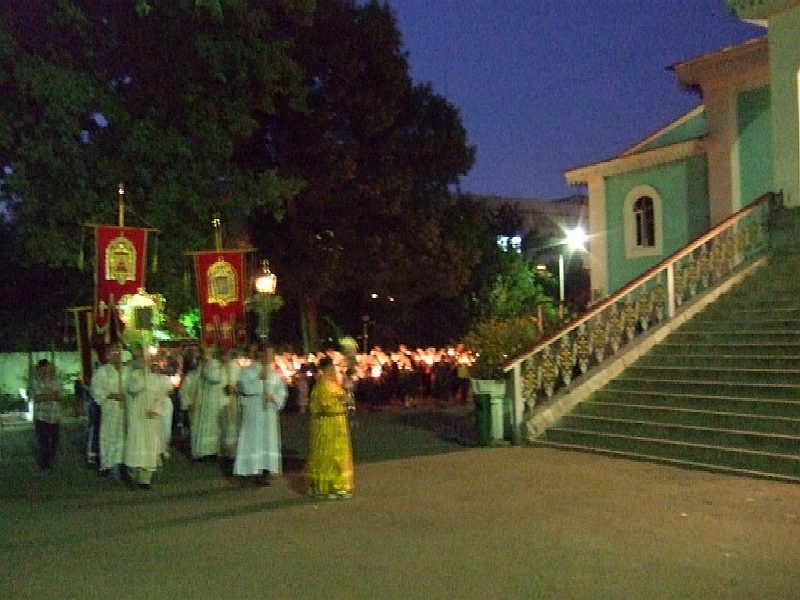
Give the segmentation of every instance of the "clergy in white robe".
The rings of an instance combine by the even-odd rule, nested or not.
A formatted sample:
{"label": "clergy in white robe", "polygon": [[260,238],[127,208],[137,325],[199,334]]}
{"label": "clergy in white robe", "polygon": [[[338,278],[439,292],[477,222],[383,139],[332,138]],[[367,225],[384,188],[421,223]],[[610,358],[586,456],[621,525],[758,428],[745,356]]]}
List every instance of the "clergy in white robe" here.
{"label": "clergy in white robe", "polygon": [[[179,390],[180,406],[182,411],[192,412],[200,387],[200,374],[199,367],[184,374]],[[191,416],[190,423],[191,425]]]}
{"label": "clergy in white robe", "polygon": [[239,372],[241,368],[240,359],[230,352],[224,359],[222,365],[225,375],[226,384],[224,388],[225,397],[222,402],[220,414],[220,455],[224,461],[224,471],[229,474],[236,454],[240,416],[239,404],[237,396],[237,381]]}
{"label": "clergy in white robe", "polygon": [[120,346],[115,344],[109,347],[107,356],[108,362],[95,370],[91,382],[91,391],[96,403],[101,407],[99,440],[100,458],[100,473],[119,475],[119,468],[124,459],[125,431],[125,414],[124,393],[127,370],[122,367]]}
{"label": "clergy in white robe", "polygon": [[200,389],[200,364],[183,374],[180,386],[177,392],[179,400],[180,420],[182,432],[182,443],[190,442],[187,449],[191,453],[190,437],[193,426],[194,418],[194,404]]}
{"label": "clergy in white robe", "polygon": [[152,475],[160,465],[161,453],[163,447],[162,424],[164,397],[169,395],[172,387],[168,376],[152,372],[138,365],[130,370],[125,390],[126,399],[127,433],[125,452],[125,463],[129,468],[132,480],[142,488],[149,489],[151,483]]}
{"label": "clergy in white robe", "polygon": [[242,366],[237,379],[237,388],[241,410],[241,419],[235,460],[233,467],[233,473],[238,476],[245,477],[255,476],[260,477],[267,468],[266,443],[265,435],[266,429],[266,414],[264,388],[264,381],[261,377],[263,365],[254,359]]}
{"label": "clergy in white robe", "polygon": [[268,359],[268,363],[265,369],[264,389],[265,393],[265,414],[266,470],[273,475],[282,474],[282,446],[280,420],[280,411],[284,408],[287,398],[287,387],[284,381],[274,366],[273,362]]}
{"label": "clergy in white robe", "polygon": [[216,456],[220,453],[221,437],[220,422],[222,409],[228,403],[228,397],[225,392],[225,387],[228,382],[228,375],[221,361],[215,358],[207,357],[200,369],[200,381],[193,405],[191,428],[191,450],[193,459],[200,459],[210,456]]}
{"label": "clergy in white robe", "polygon": [[242,414],[233,473],[238,476],[253,476],[262,478],[262,483],[268,483],[269,473],[278,474],[282,472],[281,439],[280,433],[279,412],[285,404],[287,396],[286,386],[273,366],[274,354],[269,350],[260,360],[251,358],[249,363],[240,370],[237,382]]}
{"label": "clergy in white robe", "polygon": [[173,387],[167,375],[163,375],[170,384],[168,388],[164,388],[161,400],[161,407],[160,414],[162,439],[161,450],[161,454],[165,459],[170,457],[169,451],[172,438],[172,430],[174,407],[171,395],[173,392]]}

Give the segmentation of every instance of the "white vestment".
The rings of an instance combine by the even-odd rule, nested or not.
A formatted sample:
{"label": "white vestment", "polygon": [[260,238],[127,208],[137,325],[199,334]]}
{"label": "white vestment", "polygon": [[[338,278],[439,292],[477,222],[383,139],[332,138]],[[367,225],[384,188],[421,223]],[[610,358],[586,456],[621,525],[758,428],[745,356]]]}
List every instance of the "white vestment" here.
{"label": "white vestment", "polygon": [[[170,394],[172,387],[168,376],[145,371],[138,367],[130,372],[126,386],[126,409],[128,430],[125,451],[125,464],[131,468],[140,468],[153,471],[159,466],[163,443],[161,424],[164,397]],[[148,412],[156,414],[149,417]]]}
{"label": "white vestment", "polygon": [[225,363],[223,367],[226,373],[226,381],[230,387],[234,392],[233,396],[226,396],[220,414],[220,433],[221,437],[220,454],[227,458],[234,459],[236,454],[240,416],[239,403],[235,392],[238,376],[241,368],[237,360],[232,360]]}
{"label": "white vestment", "polygon": [[266,469],[273,474],[282,474],[282,446],[280,420],[280,412],[286,404],[287,396],[287,387],[281,376],[271,367],[267,367],[267,377],[264,383],[265,393],[272,395],[273,401],[266,403],[266,418],[265,422],[267,463]]}
{"label": "white vestment", "polygon": [[167,459],[169,456],[169,450],[171,442],[174,407],[171,396],[172,390],[172,386],[170,381],[170,386],[161,399],[161,404],[162,408],[160,412],[161,416],[162,444],[161,452]]}
{"label": "white vestment", "polygon": [[227,374],[224,370],[221,362],[216,359],[211,359],[202,364],[199,385],[194,401],[194,412],[191,424],[191,446],[193,458],[199,458],[218,455],[220,451],[221,436],[220,425],[221,412],[228,399],[224,392],[224,388],[227,382]]}
{"label": "white vestment", "polygon": [[184,375],[178,392],[180,399],[180,406],[182,410],[187,411],[190,409],[195,402],[200,388],[200,374],[198,369],[194,369]]}
{"label": "white vestment", "polygon": [[[263,364],[255,362],[240,371],[237,383],[241,401],[242,414],[233,473],[241,476],[258,475],[265,471],[277,474],[282,472],[281,463],[281,445],[278,412],[286,402],[286,386],[274,369],[268,366],[265,380],[261,379]],[[274,400],[266,403],[266,394],[271,394]]]}
{"label": "white vestment", "polygon": [[125,406],[117,400],[109,399],[110,394],[124,393],[127,370],[123,367],[120,371],[112,364],[108,363],[99,367],[92,376],[91,385],[92,394],[101,411],[99,440],[100,454],[100,470],[110,469],[123,462],[125,439]]}

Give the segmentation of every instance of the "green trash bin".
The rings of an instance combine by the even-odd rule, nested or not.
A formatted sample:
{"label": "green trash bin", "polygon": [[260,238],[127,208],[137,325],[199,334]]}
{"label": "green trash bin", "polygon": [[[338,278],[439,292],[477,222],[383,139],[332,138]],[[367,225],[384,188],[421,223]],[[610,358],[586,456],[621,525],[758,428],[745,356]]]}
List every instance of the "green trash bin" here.
{"label": "green trash bin", "polygon": [[487,446],[491,444],[491,398],[489,394],[474,394],[473,397],[475,409],[475,422],[478,444],[482,446]]}

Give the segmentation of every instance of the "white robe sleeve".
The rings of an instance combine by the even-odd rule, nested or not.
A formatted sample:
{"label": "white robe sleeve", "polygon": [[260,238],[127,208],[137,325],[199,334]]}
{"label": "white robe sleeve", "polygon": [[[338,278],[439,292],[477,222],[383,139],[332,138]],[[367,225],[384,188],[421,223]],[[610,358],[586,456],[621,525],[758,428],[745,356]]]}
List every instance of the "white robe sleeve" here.
{"label": "white robe sleeve", "polygon": [[179,389],[180,405],[182,410],[187,410],[195,403],[197,391],[199,387],[199,373],[195,370],[185,376]]}
{"label": "white robe sleeve", "polygon": [[[92,395],[97,403],[101,407],[109,402],[108,395],[119,392],[120,382],[117,370],[113,366],[105,365],[96,370],[94,374],[90,386]],[[123,390],[124,388],[124,380],[123,382]]]}
{"label": "white robe sleeve", "polygon": [[265,383],[266,392],[273,396],[273,400],[279,410],[284,408],[287,398],[287,387],[281,377],[276,373],[274,369],[270,369]]}

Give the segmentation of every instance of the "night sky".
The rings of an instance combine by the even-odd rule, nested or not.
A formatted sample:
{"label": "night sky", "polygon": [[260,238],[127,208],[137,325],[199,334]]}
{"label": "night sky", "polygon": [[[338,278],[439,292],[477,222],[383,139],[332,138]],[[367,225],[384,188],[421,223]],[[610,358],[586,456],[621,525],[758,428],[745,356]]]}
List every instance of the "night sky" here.
{"label": "night sky", "polygon": [[744,23],[726,11],[724,0],[388,0],[395,11],[416,82],[427,81],[459,109],[471,143],[477,146],[477,160],[472,172],[460,182],[462,191],[525,198],[558,198],[584,190],[565,185],[563,170],[610,158],[696,106],[701,101],[698,95],[680,90],[667,66],[766,34],[765,29]]}

